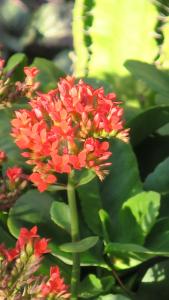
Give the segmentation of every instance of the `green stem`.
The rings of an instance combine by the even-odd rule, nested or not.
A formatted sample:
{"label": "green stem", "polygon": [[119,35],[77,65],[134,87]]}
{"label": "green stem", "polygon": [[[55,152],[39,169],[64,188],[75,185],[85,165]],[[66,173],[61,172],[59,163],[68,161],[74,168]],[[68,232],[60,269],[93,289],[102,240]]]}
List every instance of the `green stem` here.
{"label": "green stem", "polygon": [[[67,192],[69,208],[70,208],[71,224],[71,232],[72,242],[76,242],[79,241],[79,228],[78,215],[76,202],[75,189],[73,182],[73,174],[70,174],[68,178]],[[71,287],[71,300],[75,300],[78,299],[78,287],[80,275],[80,257],[79,253],[74,253],[72,254],[73,264],[72,268]]]}

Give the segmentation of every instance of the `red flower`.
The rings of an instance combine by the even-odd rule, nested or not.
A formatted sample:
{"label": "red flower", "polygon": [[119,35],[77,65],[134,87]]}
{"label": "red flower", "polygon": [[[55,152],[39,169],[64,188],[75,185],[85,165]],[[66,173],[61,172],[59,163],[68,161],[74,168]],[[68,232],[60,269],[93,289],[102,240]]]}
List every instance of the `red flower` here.
{"label": "red flower", "polygon": [[0,164],[4,162],[5,160],[6,162],[7,157],[6,153],[4,151],[0,151]]}
{"label": "red flower", "polygon": [[39,70],[35,67],[24,67],[24,72],[27,76],[32,78],[36,77],[36,76],[39,72]]}
{"label": "red flower", "polygon": [[3,69],[5,62],[5,60],[1,58],[0,59],[0,70]]}
{"label": "red flower", "polygon": [[43,296],[54,295],[62,296],[63,299],[67,299],[71,296],[70,295],[68,292],[68,287],[69,286],[65,285],[64,280],[65,279],[61,278],[59,268],[56,266],[50,268],[50,277],[47,283],[43,284],[42,287],[42,294]]}
{"label": "red flower", "polygon": [[38,188],[40,192],[42,192],[46,190],[49,184],[55,183],[56,181],[56,177],[53,175],[52,174],[46,175],[38,173],[34,173],[30,175],[29,178]]}
{"label": "red flower", "polygon": [[34,226],[33,228],[29,230],[25,228],[21,228],[17,243],[17,248],[18,246],[21,250],[24,247],[27,242],[32,241],[33,238],[39,238],[39,235],[37,233],[37,226]]}
{"label": "red flower", "polygon": [[43,237],[40,241],[40,239],[35,241],[34,246],[34,254],[37,256],[41,256],[43,254],[48,253],[51,251],[47,248],[48,244],[48,240],[44,238]]}
{"label": "red flower", "polygon": [[57,89],[51,91],[46,94],[38,93],[36,97],[30,100],[31,110],[21,110],[16,112],[16,118],[12,120],[12,134],[18,147],[26,150],[22,155],[28,159],[26,163],[34,165],[33,173],[29,178],[38,188],[42,192],[47,189],[48,185],[55,183],[57,179],[55,173],[69,173],[74,169],[90,168],[94,170],[101,180],[107,173],[107,166],[111,165],[107,161],[111,154],[108,142],[102,142],[101,139],[115,136],[127,142],[128,138],[128,130],[124,129],[123,110],[116,100],[116,96],[113,92],[105,96],[103,88],[96,89],[80,80],[77,84],[72,76],[60,80]]}
{"label": "red flower", "polygon": [[13,168],[8,168],[6,172],[6,174],[9,179],[12,183],[18,181],[16,180],[20,179],[22,173],[22,169],[18,167],[11,167]]}

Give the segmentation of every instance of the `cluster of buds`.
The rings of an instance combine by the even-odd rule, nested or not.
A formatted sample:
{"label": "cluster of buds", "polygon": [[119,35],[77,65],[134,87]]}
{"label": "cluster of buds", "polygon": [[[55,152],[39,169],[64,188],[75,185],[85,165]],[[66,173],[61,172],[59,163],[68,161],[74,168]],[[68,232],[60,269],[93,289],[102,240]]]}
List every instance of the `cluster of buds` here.
{"label": "cluster of buds", "polygon": [[[4,177],[1,173],[0,180],[0,211],[4,210],[5,211],[9,209],[15,202],[21,193],[26,187],[28,183],[28,177],[25,173],[24,175],[22,168],[16,166],[12,167],[8,167],[5,172]],[[0,166],[7,160],[7,156],[5,152],[4,151],[0,151]]]}
{"label": "cluster of buds", "polygon": [[24,82],[19,82],[21,81],[14,82],[12,78],[12,77],[14,70],[9,71],[11,72],[6,72],[5,67],[4,69],[5,62],[6,61],[0,58],[0,109],[2,109],[6,107],[10,107],[12,103],[16,102],[22,98],[27,98],[32,97],[39,86],[39,82],[35,82],[35,78],[38,73],[38,71],[36,67],[29,67],[31,68],[26,67],[24,68],[25,78]]}
{"label": "cluster of buds", "polygon": [[121,139],[127,143],[128,137],[128,129],[124,129],[123,111],[116,99],[116,95],[112,93],[105,95],[103,88],[95,89],[81,80],[77,84],[73,77],[68,76],[65,78],[61,79],[56,89],[52,90],[45,94],[37,92],[35,97],[30,100],[31,110],[23,109],[15,112],[16,116],[12,121],[12,134],[18,147],[25,150],[22,155],[27,158],[27,163],[34,166],[30,179],[38,188],[42,192],[50,185],[57,181],[56,173],[65,173],[69,174],[73,169],[80,170],[83,168],[93,169],[96,174],[102,180],[107,173],[106,167],[111,164],[107,161],[111,154],[108,141],[104,138],[116,137]]}
{"label": "cluster of buds", "polygon": [[2,243],[0,246],[0,300],[8,300],[34,299],[48,300],[46,299],[55,300],[59,300],[70,299],[70,295],[68,291],[68,286],[64,283],[64,279],[61,277],[59,268],[56,265],[50,268],[50,277],[34,275],[39,268],[44,254],[51,252],[48,248],[48,240],[44,238],[41,239],[37,233],[37,228],[35,225],[30,231],[25,228],[21,228],[20,234],[16,243],[15,247],[11,249],[7,249]]}

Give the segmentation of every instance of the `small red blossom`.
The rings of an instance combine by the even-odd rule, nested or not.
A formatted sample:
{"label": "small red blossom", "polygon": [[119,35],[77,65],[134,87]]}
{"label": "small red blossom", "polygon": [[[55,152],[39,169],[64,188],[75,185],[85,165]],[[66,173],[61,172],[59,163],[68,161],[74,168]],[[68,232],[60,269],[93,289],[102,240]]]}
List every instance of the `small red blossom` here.
{"label": "small red blossom", "polygon": [[5,152],[5,151],[0,150],[0,164],[1,164],[5,161],[7,160],[7,156]]}
{"label": "small red blossom", "polygon": [[53,175],[52,174],[46,175],[38,173],[34,173],[30,175],[29,178],[33,183],[35,183],[36,186],[38,186],[39,191],[42,192],[46,190],[48,186],[48,185],[52,184],[56,182],[56,177]]}
{"label": "small red blossom", "polygon": [[21,248],[22,249],[25,245],[26,243],[30,241],[34,238],[39,238],[39,235],[37,233],[37,226],[34,226],[33,228],[29,230],[26,228],[21,228],[17,243],[17,247]]}
{"label": "small red blossom", "polygon": [[107,167],[111,164],[107,161],[111,154],[109,150],[109,143],[101,140],[114,136],[126,142],[128,141],[128,129],[124,129],[123,110],[114,93],[105,94],[103,88],[96,89],[80,80],[76,83],[73,77],[68,76],[65,78],[61,79],[56,89],[50,91],[46,94],[38,92],[30,102],[31,110],[23,109],[15,112],[16,116],[12,121],[12,134],[18,147],[24,150],[22,155],[27,158],[27,163],[34,166],[33,171],[29,178],[38,188],[42,192],[47,189],[49,185],[55,183],[57,179],[56,173],[69,173],[74,169],[90,168],[94,170],[101,180],[107,175]]}
{"label": "small red blossom", "polygon": [[36,240],[34,244],[34,254],[37,256],[41,256],[43,254],[48,253],[51,251],[47,248],[48,244],[48,241],[50,241],[44,238],[40,239],[42,240]]}
{"label": "small red blossom", "polygon": [[7,169],[6,174],[6,175],[8,178],[12,183],[17,181],[19,178],[20,180],[20,178],[22,174],[22,168],[16,167],[17,166],[10,168]]}
{"label": "small red blossom", "polygon": [[70,295],[68,292],[68,287],[69,286],[65,285],[64,280],[60,275],[60,272],[58,267],[56,266],[50,268],[50,277],[47,283],[43,284],[42,287],[42,295],[44,296],[55,295],[62,296],[63,299],[67,299],[71,296]]}
{"label": "small red blossom", "polygon": [[5,60],[1,58],[0,59],[0,70],[3,69],[5,62]]}
{"label": "small red blossom", "polygon": [[39,72],[39,70],[35,67],[24,67],[24,72],[28,77],[32,78],[36,77],[36,76]]}

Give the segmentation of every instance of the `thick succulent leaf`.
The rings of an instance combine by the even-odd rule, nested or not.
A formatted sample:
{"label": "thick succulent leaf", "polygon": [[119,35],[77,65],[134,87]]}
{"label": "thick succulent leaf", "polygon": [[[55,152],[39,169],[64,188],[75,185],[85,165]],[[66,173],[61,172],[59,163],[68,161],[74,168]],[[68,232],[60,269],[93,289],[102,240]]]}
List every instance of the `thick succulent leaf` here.
{"label": "thick succulent leaf", "polygon": [[76,242],[68,243],[61,245],[60,248],[62,251],[70,253],[79,253],[84,252],[91,248],[95,246],[98,241],[98,237],[94,236],[89,236],[91,237],[88,237]]}
{"label": "thick succulent leaf", "polygon": [[135,117],[127,123],[127,127],[131,128],[130,133],[130,138],[131,142],[134,146],[140,143],[147,137],[161,127],[169,122],[169,105],[161,105],[159,106],[155,106],[148,109],[142,112]]}
{"label": "thick succulent leaf", "polygon": [[53,202],[50,211],[52,221],[60,227],[67,231],[70,235],[71,230],[70,213],[69,206],[63,202],[59,202],[57,201]]}
{"label": "thick succulent leaf", "polygon": [[103,277],[101,279],[97,277],[93,274],[89,274],[80,284],[79,291],[79,297],[83,299],[89,299],[98,296],[103,293],[107,292],[112,289],[112,285],[113,286],[115,282],[113,276],[109,276]]}
{"label": "thick succulent leaf", "polygon": [[132,60],[130,60],[125,63],[125,67],[138,79],[140,79],[144,81],[152,90],[159,93],[159,94],[163,94],[164,96],[168,96],[169,90],[169,76],[168,76],[154,65],[143,62]]}
{"label": "thick succulent leaf", "polygon": [[144,188],[147,190],[153,190],[164,194],[169,193],[169,158],[167,158],[159,164],[154,170],[153,172],[148,175],[144,183]]}
{"label": "thick succulent leaf", "polygon": [[101,233],[101,225],[99,217],[99,211],[102,207],[101,197],[100,194],[99,189],[98,182],[96,178],[95,178],[91,181],[87,183],[89,184],[85,185],[82,185],[77,188],[78,195],[80,199],[80,202],[84,219],[88,226],[93,232],[94,233],[100,235]]}
{"label": "thick succulent leaf", "polygon": [[169,250],[169,220],[168,216],[163,218],[158,220],[158,221],[153,228],[151,232],[146,241],[146,246],[150,248],[154,251],[159,251],[168,252]]}
{"label": "thick succulent leaf", "polygon": [[[153,192],[142,192],[133,197],[129,199],[123,204],[120,216],[121,218],[121,230],[120,239],[123,241],[136,243],[140,244],[144,244],[145,239],[151,230],[155,223],[157,217],[159,213],[160,205],[160,194]],[[126,227],[127,229],[127,235],[126,232]]]}
{"label": "thick succulent leaf", "polygon": [[36,190],[30,190],[18,198],[14,206],[10,209],[7,223],[10,232],[13,236],[17,237],[19,233],[21,227],[25,227],[30,228],[37,225],[41,234],[45,237],[49,237],[55,240],[56,244],[67,242],[69,236],[64,234],[62,230],[53,223],[50,218],[50,209],[54,199],[47,193],[40,193]]}
{"label": "thick succulent leaf", "polygon": [[45,92],[53,88],[56,88],[56,84],[59,78],[65,75],[64,74],[64,73],[56,67],[54,63],[49,60],[42,58],[36,57],[31,65],[37,67],[40,71],[36,78],[37,81],[40,81],[41,84],[40,89]]}
{"label": "thick succulent leaf", "polygon": [[111,234],[113,238],[118,235],[119,221],[119,216],[121,208],[124,202],[129,198],[138,193],[142,191],[142,184],[140,180],[136,159],[130,144],[125,143],[117,139],[112,139],[110,150],[112,151],[112,155],[110,159],[112,163],[111,167],[109,169],[110,173],[101,184],[101,191],[103,207],[108,213],[112,222],[112,230]]}

